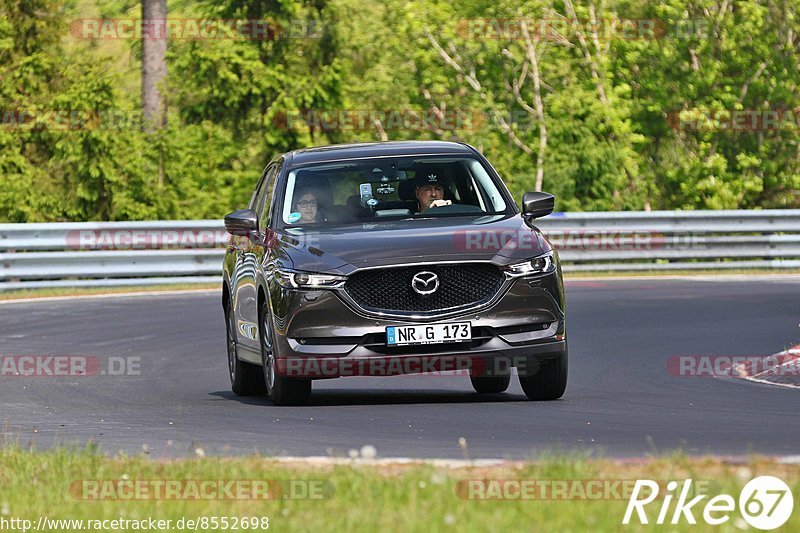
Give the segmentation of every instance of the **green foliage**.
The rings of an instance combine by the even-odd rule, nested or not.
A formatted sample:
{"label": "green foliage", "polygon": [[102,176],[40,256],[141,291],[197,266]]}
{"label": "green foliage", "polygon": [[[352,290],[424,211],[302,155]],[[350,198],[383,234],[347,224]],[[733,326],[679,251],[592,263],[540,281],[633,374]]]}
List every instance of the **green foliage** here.
{"label": "green foliage", "polygon": [[[169,42],[167,87],[168,126],[152,135],[139,128],[140,40],[76,40],[68,28],[80,17],[139,17],[141,5],[133,0],[0,0],[0,222],[215,218],[244,205],[262,168],[275,153],[312,145],[386,139],[441,139],[468,142],[487,154],[517,198],[535,186],[541,135],[529,50],[520,32],[485,34],[467,32],[470,21],[569,20],[572,3],[578,19],[655,21],[655,38],[598,38],[570,31],[557,38],[533,39],[541,84],[539,93],[547,146],[542,151],[543,189],[557,194],[561,210],[800,208],[800,123],[780,128],[703,127],[703,119],[741,111],[800,111],[800,20],[793,2],[690,0],[645,1],[485,0],[283,0],[275,2],[170,0],[170,17],[267,20],[279,32],[267,39],[176,39]],[[322,129],[296,120],[287,128],[287,117],[341,110],[395,112],[405,117],[461,114],[469,119],[458,126],[370,124],[365,128]]]}

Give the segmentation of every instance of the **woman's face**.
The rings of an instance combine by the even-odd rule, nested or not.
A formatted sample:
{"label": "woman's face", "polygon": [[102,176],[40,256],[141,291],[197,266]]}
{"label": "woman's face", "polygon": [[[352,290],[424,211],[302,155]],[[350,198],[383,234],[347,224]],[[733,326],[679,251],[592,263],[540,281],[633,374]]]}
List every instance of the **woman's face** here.
{"label": "woman's face", "polygon": [[316,220],[318,207],[316,197],[311,193],[305,193],[297,200],[296,204],[297,212],[301,214],[300,222],[315,222]]}

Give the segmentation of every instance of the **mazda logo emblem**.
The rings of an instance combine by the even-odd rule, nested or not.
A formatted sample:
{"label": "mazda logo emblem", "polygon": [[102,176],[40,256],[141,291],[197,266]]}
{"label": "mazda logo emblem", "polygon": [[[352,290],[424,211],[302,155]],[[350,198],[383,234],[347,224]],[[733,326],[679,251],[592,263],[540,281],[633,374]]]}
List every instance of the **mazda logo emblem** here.
{"label": "mazda logo emblem", "polygon": [[424,296],[434,293],[439,288],[439,279],[436,273],[428,271],[422,271],[414,275],[411,282],[412,289],[417,293]]}

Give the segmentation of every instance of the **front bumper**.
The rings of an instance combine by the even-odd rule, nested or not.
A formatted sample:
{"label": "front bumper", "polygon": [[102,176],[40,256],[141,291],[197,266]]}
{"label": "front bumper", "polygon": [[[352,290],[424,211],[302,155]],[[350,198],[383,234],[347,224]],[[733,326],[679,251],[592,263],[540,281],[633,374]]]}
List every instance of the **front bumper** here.
{"label": "front bumper", "polygon": [[[407,320],[369,316],[352,306],[334,290],[306,291],[281,288],[273,293],[274,347],[278,359],[277,371],[281,374],[297,377],[322,378],[355,375],[386,375],[449,370],[469,370],[473,373],[504,372],[513,365],[519,373],[538,371],[538,360],[559,357],[566,353],[565,318],[563,307],[563,287],[560,276],[556,272],[544,276],[515,279],[491,307],[441,319],[436,318]],[[470,342],[390,347],[386,345],[386,327],[425,323],[449,323],[467,321],[472,324],[473,338]]]}

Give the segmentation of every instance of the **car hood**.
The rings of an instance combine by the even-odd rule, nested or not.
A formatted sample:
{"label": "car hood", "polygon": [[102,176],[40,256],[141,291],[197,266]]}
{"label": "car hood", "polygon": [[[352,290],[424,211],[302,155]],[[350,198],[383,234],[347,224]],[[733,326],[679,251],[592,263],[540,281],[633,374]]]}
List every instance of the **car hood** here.
{"label": "car hood", "polygon": [[323,232],[302,228],[290,228],[275,234],[279,255],[288,261],[286,266],[299,270],[334,273],[346,275],[363,268],[409,263],[474,261],[489,261],[500,266],[511,264],[539,255],[551,249],[538,229],[529,227],[520,215],[495,215],[469,218],[459,217],[436,219],[413,219],[345,225],[326,228]]}

